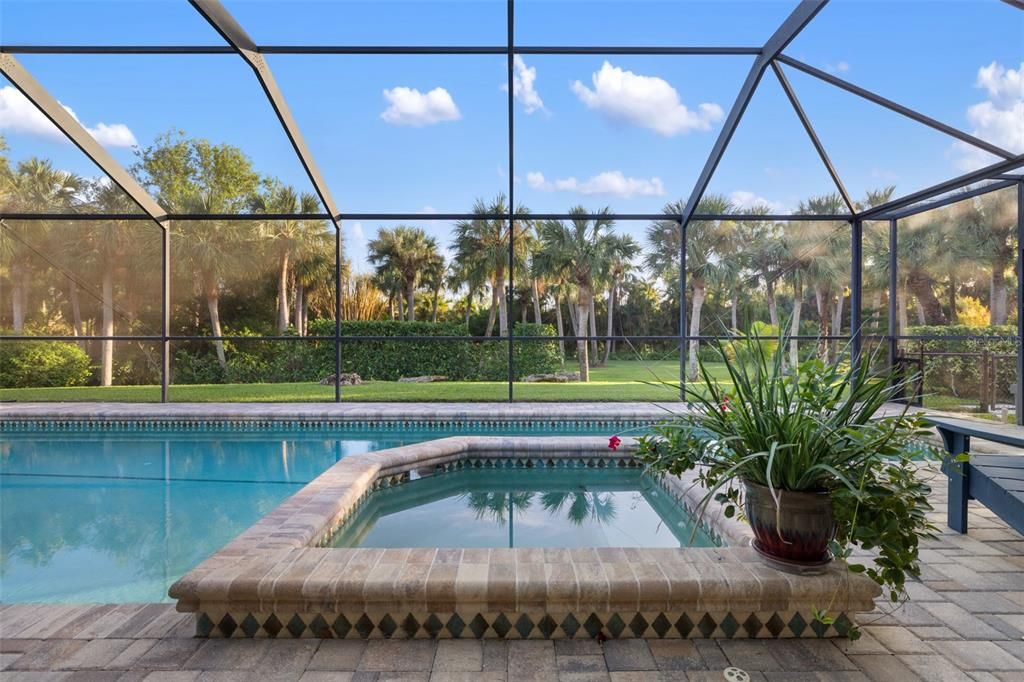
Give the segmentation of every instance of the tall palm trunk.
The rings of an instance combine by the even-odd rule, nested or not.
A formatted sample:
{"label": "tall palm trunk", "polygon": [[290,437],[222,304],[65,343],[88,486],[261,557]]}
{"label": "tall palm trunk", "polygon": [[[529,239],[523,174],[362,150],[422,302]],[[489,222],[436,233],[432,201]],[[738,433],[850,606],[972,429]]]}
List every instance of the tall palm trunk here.
{"label": "tall palm trunk", "polygon": [[82,318],[79,287],[76,281],[72,281],[70,285],[69,296],[72,311],[73,329],[74,336],[83,336]]}
{"label": "tall palm trunk", "polygon": [[485,336],[489,337],[492,336],[496,320],[496,316],[498,311],[499,303],[498,289],[497,285],[492,283],[491,290],[491,302]]}
{"label": "tall palm trunk", "polygon": [[772,326],[778,327],[779,323],[776,294],[774,279],[769,278],[766,284],[767,302],[769,317],[769,321]]}
{"label": "tall palm trunk", "polygon": [[941,305],[934,292],[933,281],[929,275],[916,269],[908,274],[907,285],[917,300],[918,308],[921,312],[921,325],[932,324],[941,325],[947,322]]}
{"label": "tall palm trunk", "polygon": [[415,321],[414,299],[415,293],[415,289],[414,280],[408,280],[406,284],[407,314],[407,319],[411,322]]}
{"label": "tall palm trunk", "polygon": [[[882,290],[877,288],[873,294],[872,301],[873,319],[872,328],[875,332],[879,329],[881,318],[880,314],[882,305]],[[887,304],[891,306],[891,301]]]}
{"label": "tall palm trunk", "polygon": [[280,254],[279,260],[278,281],[278,318],[277,322],[278,334],[284,334],[287,330],[289,326],[288,283],[289,264],[290,256],[288,249],[283,249]]}
{"label": "tall palm trunk", "polygon": [[829,345],[829,341],[827,337],[829,334],[829,305],[830,299],[828,288],[820,285],[815,287],[816,305],[819,323],[818,357],[824,361],[828,361]]}
{"label": "tall palm trunk", "polygon": [[559,355],[562,363],[564,364],[565,360],[565,346],[563,337],[565,336],[564,331],[564,326],[561,305],[561,294],[555,296],[556,329],[559,340],[558,338]]}
{"label": "tall palm trunk", "polygon": [[731,328],[734,332],[739,329],[738,320],[738,316],[739,294],[738,289],[734,287],[731,293],[730,305],[731,309],[730,311],[731,317]]}
{"label": "tall palm trunk", "polygon": [[794,273],[794,299],[790,333],[790,366],[795,369],[799,364],[799,341],[796,337],[799,333],[803,300],[803,286],[801,274],[798,271]]}
{"label": "tall palm trunk", "polygon": [[[618,283],[618,279],[614,278],[609,290],[607,308],[607,336],[610,337],[613,335],[613,316],[616,303]],[[607,366],[610,358],[612,347],[612,340],[608,338],[605,345],[605,351],[602,365]]]}
{"label": "tall palm trunk", "polygon": [[294,312],[294,322],[297,334],[300,336],[305,336],[304,329],[305,325],[304,314],[304,307],[305,289],[302,284],[296,283],[294,290],[295,291]]}
{"label": "tall palm trunk", "polygon": [[900,285],[897,294],[897,298],[898,326],[897,335],[904,335],[909,325],[908,316],[908,295],[906,289],[905,279]]}
{"label": "tall palm trunk", "polygon": [[24,275],[26,269],[20,264],[15,264],[12,268],[12,281],[13,285],[11,295],[13,332],[19,333],[23,332],[24,326],[26,303],[27,297],[25,293],[26,279]]}
{"label": "tall palm trunk", "polygon": [[503,269],[497,273],[496,280],[496,291],[498,298],[499,324],[499,335],[502,337],[508,336],[509,323],[508,310],[508,299],[505,289],[505,274]]}
{"label": "tall palm trunk", "polygon": [[431,317],[431,323],[437,323],[439,302],[440,286],[439,284],[435,284],[432,294],[433,295]]}
{"label": "tall palm trunk", "polygon": [[[842,325],[843,311],[845,299],[845,293],[841,288],[836,297],[832,313],[831,333],[836,336],[841,335]],[[833,344],[833,355],[838,349],[838,341]]]}
{"label": "tall palm trunk", "polygon": [[542,324],[540,297],[538,284],[536,279],[532,279],[531,284],[531,292],[534,314],[534,324]]}
{"label": "tall palm trunk", "polygon": [[397,318],[399,321],[405,319],[406,315],[405,310],[404,296],[401,292],[396,296],[397,306],[398,306],[397,313]]}
{"label": "tall palm trunk", "polygon": [[588,321],[592,294],[587,285],[581,285],[579,289],[577,307],[577,352],[580,376],[582,382],[589,382],[589,354],[588,343],[585,338],[588,331]]}
{"label": "tall palm trunk", "polygon": [[[702,308],[706,295],[706,286],[702,278],[692,278],[692,304],[689,335],[696,338],[699,334]],[[688,352],[688,377],[690,381],[696,381],[698,377],[698,349],[699,341],[695,338],[690,338]]]}
{"label": "tall palm trunk", "polygon": [[1008,294],[1005,276],[1006,264],[1004,259],[1001,257],[993,260],[991,280],[991,286],[990,325],[1004,325],[1008,318]]}
{"label": "tall palm trunk", "polygon": [[[589,333],[591,337],[597,337],[596,322],[596,304],[592,293],[591,295],[588,313],[589,323]],[[590,354],[596,358],[598,354],[596,338],[590,341]]]}
{"label": "tall palm trunk", "polygon": [[[204,288],[206,301],[213,335],[217,337],[222,336],[222,330],[219,312],[219,283],[216,277],[208,274],[204,279],[205,284]],[[226,359],[223,340],[218,338],[214,342],[217,359],[219,364],[222,369],[226,369]]]}
{"label": "tall palm trunk", "polygon": [[[113,276],[109,268],[103,271],[101,288],[102,292],[102,336],[112,336],[114,332],[113,299]],[[104,339],[101,343],[101,386],[112,386],[113,359],[113,339]]]}

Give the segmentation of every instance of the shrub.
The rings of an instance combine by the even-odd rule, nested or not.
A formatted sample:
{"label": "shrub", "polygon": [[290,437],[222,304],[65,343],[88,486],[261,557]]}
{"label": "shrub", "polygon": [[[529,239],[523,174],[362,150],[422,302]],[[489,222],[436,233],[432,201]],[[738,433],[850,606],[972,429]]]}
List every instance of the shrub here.
{"label": "shrub", "polygon": [[92,374],[90,358],[84,350],[74,343],[49,341],[2,341],[0,345],[0,387],[7,388],[80,386],[88,382]]}
{"label": "shrub", "polygon": [[[989,325],[983,326],[950,325],[909,327],[905,333],[909,336],[959,336],[992,337],[966,340],[956,339],[938,339],[904,342],[902,353],[912,358],[917,356],[923,345],[925,355],[924,370],[924,392],[977,399],[981,391],[981,359],[978,354],[984,351],[1000,355],[1013,355],[1017,354],[1016,329],[1015,325]],[[1016,379],[1016,363],[1009,359],[1000,359],[997,364],[997,395],[1006,398],[1010,395],[1009,387]],[[928,356],[929,353],[973,354],[961,355]]]}

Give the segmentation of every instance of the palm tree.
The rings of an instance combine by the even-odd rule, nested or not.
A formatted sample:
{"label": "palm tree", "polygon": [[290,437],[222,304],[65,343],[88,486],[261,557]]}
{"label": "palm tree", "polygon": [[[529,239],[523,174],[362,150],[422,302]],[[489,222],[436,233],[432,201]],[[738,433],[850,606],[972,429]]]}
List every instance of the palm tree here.
{"label": "palm tree", "polygon": [[[478,198],[471,212],[479,216],[469,220],[461,220],[455,223],[453,249],[456,272],[464,273],[467,282],[488,281],[491,287],[492,301],[486,335],[492,335],[496,314],[500,336],[507,336],[510,332],[505,288],[510,269],[509,256],[509,240],[513,239],[514,259],[516,263],[525,263],[532,224],[527,217],[513,219],[510,230],[508,220],[486,216],[508,213],[505,194],[500,194],[489,204]],[[517,216],[526,216],[530,212],[523,206],[517,206],[516,211]]]}
{"label": "palm tree", "polygon": [[441,291],[448,279],[448,269],[443,255],[439,252],[435,252],[434,257],[425,264],[422,270],[422,284],[430,290],[432,296],[431,301],[431,312],[430,316],[432,324],[437,322],[440,296]]}
{"label": "palm tree", "polygon": [[567,225],[560,221],[543,221],[538,228],[540,248],[534,259],[537,268],[544,273],[552,273],[562,277],[576,287],[576,304],[577,354],[581,381],[589,381],[589,356],[588,343],[580,338],[588,336],[595,284],[601,281],[614,263],[628,257],[626,253],[635,250],[635,243],[614,234],[614,220],[609,208],[602,209],[595,220],[586,218],[587,210],[577,205],[568,211],[573,217]]}
{"label": "palm tree", "polygon": [[[305,221],[294,219],[260,220],[257,228],[261,237],[269,241],[275,257],[277,272],[277,334],[284,334],[289,326],[289,307],[288,285],[291,273],[291,263],[301,246],[307,230]],[[251,211],[258,213],[287,214],[292,213],[316,213],[319,209],[319,202],[313,193],[304,192],[299,194],[294,187],[284,185],[275,181],[252,199]]]}
{"label": "palm tree", "polygon": [[[687,228],[687,280],[691,293],[691,308],[689,320],[688,377],[696,381],[698,369],[697,355],[701,325],[701,316],[709,282],[715,278],[717,270],[728,256],[730,247],[734,242],[736,226],[732,221],[692,221]],[[646,258],[647,267],[662,277],[665,282],[679,281],[680,246],[681,232],[677,216],[681,215],[685,207],[683,199],[667,204],[663,209],[666,219],[654,222],[648,229],[647,237],[653,248]],[[725,214],[734,212],[734,206],[725,196],[711,194],[701,199],[697,209],[698,213]]]}
{"label": "palm tree", "polygon": [[615,519],[617,514],[614,502],[614,495],[607,493],[599,493],[581,490],[572,492],[561,491],[541,493],[541,504],[543,509],[553,516],[560,514],[567,505],[566,517],[573,525],[581,526],[588,520],[592,520],[598,525],[604,525]]}
{"label": "palm tree", "polygon": [[[294,283],[294,326],[298,335],[303,336],[308,334],[309,310],[312,302],[320,302],[319,308],[329,311],[328,317],[333,318],[335,314],[333,296],[335,285],[335,251],[334,236],[328,232],[322,223],[307,223],[303,228],[292,268]],[[343,268],[344,279],[345,262],[338,266]]]}
{"label": "palm tree", "polygon": [[[630,235],[614,236],[620,243],[613,246],[612,251],[612,256],[607,274],[609,281],[607,304],[607,337],[614,336],[614,312],[621,284],[632,266],[632,261],[640,252],[640,245]],[[609,337],[605,343],[605,352],[602,365],[607,365],[612,351],[613,342]]]}
{"label": "palm tree", "polygon": [[[20,162],[13,172],[5,171],[9,206],[12,211],[48,213],[74,212],[81,202],[85,183],[79,176],[55,169],[51,161],[33,157]],[[39,234],[48,234],[52,227],[52,220],[33,224],[30,230],[25,226],[5,224],[5,229],[12,238],[1,240],[10,262],[12,325],[15,333],[22,333],[28,312],[29,294],[32,284],[30,251],[23,245],[39,241]]]}
{"label": "palm tree", "polygon": [[415,321],[414,297],[416,288],[420,285],[423,270],[441,258],[436,240],[428,235],[420,228],[404,226],[398,226],[394,228],[380,228],[375,239],[368,242],[368,261],[377,267],[377,274],[383,278],[396,279],[401,283],[406,300],[407,320]]}

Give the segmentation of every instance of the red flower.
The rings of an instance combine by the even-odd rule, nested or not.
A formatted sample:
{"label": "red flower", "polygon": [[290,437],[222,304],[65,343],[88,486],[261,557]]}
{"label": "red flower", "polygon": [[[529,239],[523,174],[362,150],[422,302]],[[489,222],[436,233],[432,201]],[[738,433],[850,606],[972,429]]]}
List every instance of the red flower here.
{"label": "red flower", "polygon": [[621,443],[621,439],[616,435],[614,435],[609,438],[608,448],[614,451],[618,448]]}
{"label": "red flower", "polygon": [[730,399],[728,395],[722,397],[719,405],[720,411],[724,413],[729,411],[730,405]]}

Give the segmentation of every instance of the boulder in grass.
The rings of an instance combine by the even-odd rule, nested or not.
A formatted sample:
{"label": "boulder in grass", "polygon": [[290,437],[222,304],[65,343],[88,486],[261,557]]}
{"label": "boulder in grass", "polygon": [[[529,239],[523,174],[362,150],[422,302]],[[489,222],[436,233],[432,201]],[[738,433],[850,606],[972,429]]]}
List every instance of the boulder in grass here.
{"label": "boulder in grass", "polygon": [[359,385],[363,383],[361,377],[356,373],[342,373],[339,381],[335,374],[332,374],[320,381],[320,385],[332,385],[339,384],[344,386],[347,385]]}
{"label": "boulder in grass", "polygon": [[423,375],[425,376],[407,377],[398,378],[398,382],[403,383],[427,383],[444,382],[448,381],[448,377],[443,375]]}
{"label": "boulder in grass", "polygon": [[576,382],[580,381],[580,376],[579,372],[561,372],[557,373],[533,374],[522,379],[523,382],[532,383],[563,383]]}

